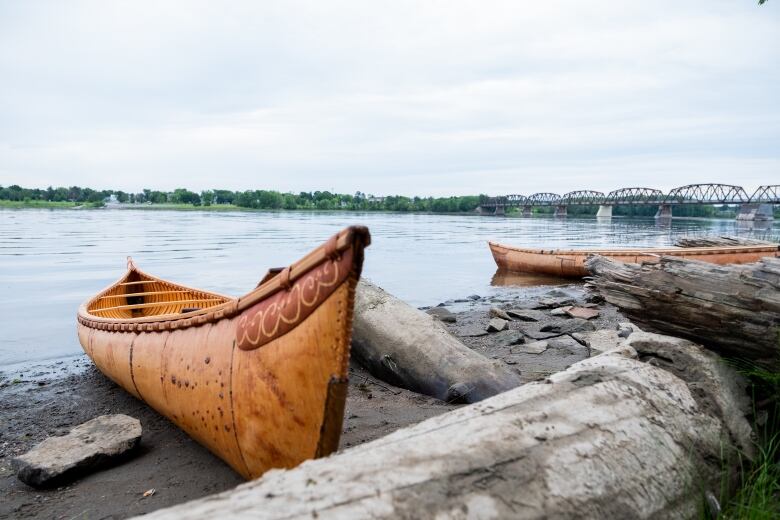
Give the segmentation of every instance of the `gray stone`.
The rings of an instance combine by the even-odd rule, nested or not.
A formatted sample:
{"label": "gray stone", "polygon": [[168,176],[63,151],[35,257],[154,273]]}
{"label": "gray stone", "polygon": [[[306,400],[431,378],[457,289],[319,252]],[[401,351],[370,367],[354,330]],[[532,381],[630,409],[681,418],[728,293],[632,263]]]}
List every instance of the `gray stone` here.
{"label": "gray stone", "polygon": [[519,331],[515,330],[504,330],[493,335],[491,339],[493,340],[496,345],[503,346],[509,346],[521,344],[525,341],[524,337]]}
{"label": "gray stone", "polygon": [[637,332],[643,332],[640,328],[633,324],[629,322],[619,322],[617,326],[618,333],[621,338],[625,338],[629,337],[632,333]]}
{"label": "gray stone", "polygon": [[550,309],[573,305],[576,303],[574,299],[570,297],[561,297],[557,298],[543,298],[537,301],[533,307],[535,309]]}
{"label": "gray stone", "polygon": [[546,314],[540,310],[524,309],[510,309],[505,312],[512,318],[522,321],[534,322],[546,319]]}
{"label": "gray stone", "polygon": [[551,333],[559,335],[565,334],[569,334],[577,332],[582,332],[595,330],[594,325],[589,321],[577,318],[564,320],[545,325],[540,328],[540,332],[545,333]]}
{"label": "gray stone", "polygon": [[478,295],[474,294],[471,295],[466,298],[469,300],[476,301],[481,299],[482,298]]}
{"label": "gray stone", "polygon": [[602,330],[590,331],[576,333],[572,335],[575,339],[590,349],[591,356],[594,356],[618,346],[622,340],[617,330],[603,329]]}
{"label": "gray stone", "polygon": [[570,336],[564,335],[547,340],[549,347],[556,349],[558,355],[580,355],[583,359],[587,357],[587,353],[586,348]]}
{"label": "gray stone", "polygon": [[136,419],[122,414],[99,416],[72,429],[67,435],[60,437],[49,437],[26,453],[13,459],[12,466],[18,478],[26,484],[37,487],[49,486],[62,483],[83,474],[110,465],[136,447],[140,441],[142,433],[141,423]]}
{"label": "gray stone", "polygon": [[507,312],[495,306],[490,308],[489,315],[494,318],[499,318],[508,321],[512,321],[512,319]]}
{"label": "gray stone", "polygon": [[549,346],[548,341],[543,340],[541,341],[536,341],[523,345],[521,350],[519,352],[534,354],[540,354],[544,352]]}
{"label": "gray stone", "polygon": [[551,316],[562,317],[569,317],[568,312],[572,307],[570,306],[566,306],[564,307],[560,307],[552,310],[550,313]]}
{"label": "gray stone", "polygon": [[462,329],[457,330],[456,335],[463,337],[479,337],[488,335],[488,333],[485,329],[475,326],[470,326]]}
{"label": "gray stone", "polygon": [[486,331],[491,332],[498,332],[504,330],[508,326],[508,321],[500,318],[494,318],[489,321]]}
{"label": "gray stone", "polygon": [[554,298],[565,297],[570,297],[570,295],[566,292],[560,289],[553,289],[551,290],[546,292],[544,296]]}
{"label": "gray stone", "polygon": [[444,307],[437,307],[426,310],[428,314],[433,316],[443,322],[451,323],[455,323],[457,320],[455,315],[451,311]]}
{"label": "gray stone", "polygon": [[544,326],[544,322],[528,322],[526,323],[518,323],[518,329],[526,336],[535,340],[542,340],[555,337],[562,334],[555,332],[541,332],[540,329]]}

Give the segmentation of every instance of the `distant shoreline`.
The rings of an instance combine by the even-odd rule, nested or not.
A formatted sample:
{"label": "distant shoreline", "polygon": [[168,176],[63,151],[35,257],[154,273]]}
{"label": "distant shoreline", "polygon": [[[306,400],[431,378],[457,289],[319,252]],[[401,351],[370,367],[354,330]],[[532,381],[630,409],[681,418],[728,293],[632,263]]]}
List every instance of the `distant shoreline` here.
{"label": "distant shoreline", "polygon": [[[147,211],[178,211],[189,212],[193,211],[210,212],[271,212],[275,213],[288,212],[304,212],[331,213],[354,212],[398,214],[420,214],[474,216],[480,216],[477,211],[455,212],[437,212],[433,211],[376,209],[324,208],[305,208],[287,209],[253,208],[227,204],[200,205],[165,203],[150,204],[144,203],[79,203],[67,201],[50,201],[38,200],[18,201],[0,200],[0,209],[55,209],[88,210],[109,209]],[[711,219],[735,219],[735,212],[730,211],[703,217],[683,216],[675,218]],[[595,217],[595,213],[570,215],[569,218]],[[510,218],[517,218],[523,216],[518,212],[503,216]],[[533,216],[552,216],[552,214],[538,213]],[[653,218],[645,216],[635,216],[635,218]],[[616,216],[616,218],[633,218],[625,216]],[[775,212],[775,217],[780,218],[780,213]]]}
{"label": "distant shoreline", "polygon": [[201,205],[164,203],[160,204],[132,204],[126,203],[106,204],[42,201],[14,201],[0,200],[0,209],[52,209],[75,210],[101,210],[108,209],[146,211],[161,211],[165,210],[174,211],[231,212],[271,212],[276,213],[293,212],[339,213],[348,212],[404,214],[472,215],[478,216],[477,212],[439,212],[410,210],[406,211],[382,209],[373,210],[344,208],[321,209],[317,208],[276,209],[264,208],[253,208],[238,206],[231,204]]}

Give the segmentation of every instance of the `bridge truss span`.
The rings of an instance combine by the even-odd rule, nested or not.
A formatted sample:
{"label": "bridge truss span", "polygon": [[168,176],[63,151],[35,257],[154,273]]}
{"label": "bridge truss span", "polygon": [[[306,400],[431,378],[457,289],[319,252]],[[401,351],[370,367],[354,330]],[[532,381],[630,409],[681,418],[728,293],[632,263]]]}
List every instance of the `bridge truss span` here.
{"label": "bridge truss span", "polygon": [[604,203],[605,195],[601,192],[590,190],[580,190],[567,193],[560,198],[560,203],[567,205],[600,205]]}
{"label": "bridge truss span", "polygon": [[660,203],[665,199],[665,194],[660,190],[642,187],[630,187],[611,191],[606,197],[605,204],[616,205],[624,205],[643,204]]}
{"label": "bridge truss span", "polygon": [[765,185],[759,187],[750,198],[750,203],[773,204],[777,205],[780,204],[780,185]]}
{"label": "bridge truss span", "polygon": [[738,186],[723,184],[695,184],[684,186],[671,190],[663,202],[666,204],[735,204],[748,202],[750,198],[742,187]]}
{"label": "bridge truss span", "polygon": [[561,203],[561,196],[557,194],[553,193],[545,192],[533,194],[527,197],[525,201],[525,205],[530,206],[547,206],[556,205]]}

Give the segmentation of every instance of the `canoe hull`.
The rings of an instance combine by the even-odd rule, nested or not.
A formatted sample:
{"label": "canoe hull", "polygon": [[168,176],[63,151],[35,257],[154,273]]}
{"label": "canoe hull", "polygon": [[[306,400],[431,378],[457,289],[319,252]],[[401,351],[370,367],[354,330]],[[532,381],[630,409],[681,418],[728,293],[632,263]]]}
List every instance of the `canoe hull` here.
{"label": "canoe hull", "polygon": [[764,257],[779,257],[780,253],[778,246],[758,246],[657,249],[631,250],[545,250],[515,247],[489,242],[490,250],[499,269],[515,272],[543,274],[562,277],[582,277],[590,274],[584,264],[589,256],[596,254],[618,261],[630,263],[658,262],[661,256],[670,256],[719,264],[738,264],[755,262]]}
{"label": "canoe hull", "polygon": [[130,393],[147,403],[221,458],[247,479],[255,478],[271,468],[290,468],[310,458],[326,455],[336,450],[341,431],[346,391],[354,294],[362,262],[362,244],[357,244],[312,271],[316,276],[304,276],[285,290],[231,315],[196,325],[159,327],[167,330],[120,331],[99,329],[81,322],[77,325],[82,346],[101,371]]}

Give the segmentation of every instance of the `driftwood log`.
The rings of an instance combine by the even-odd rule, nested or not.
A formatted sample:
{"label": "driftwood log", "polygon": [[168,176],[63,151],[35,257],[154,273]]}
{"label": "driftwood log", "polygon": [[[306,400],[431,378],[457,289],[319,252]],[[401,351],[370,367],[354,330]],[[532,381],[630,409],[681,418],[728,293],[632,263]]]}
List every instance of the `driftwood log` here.
{"label": "driftwood log", "polygon": [[259,479],[227,492],[149,514],[143,519],[160,520],[187,518],[561,518],[700,518],[705,495],[719,493],[722,478],[735,467],[737,450],[751,446],[751,429],[744,415],[749,405],[740,379],[713,354],[684,340],[635,332],[617,349],[575,364],[543,382],[530,383],[470,406],[464,407],[330,457],[307,462],[291,470],[271,470]]}
{"label": "driftwood log", "polygon": [[768,241],[743,237],[729,236],[706,236],[704,237],[682,237],[675,240],[674,245],[679,247],[690,248],[713,247],[728,247],[741,246],[764,245],[772,245],[773,243]]}
{"label": "driftwood log", "polygon": [[465,346],[436,319],[412,307],[371,283],[360,281],[356,293],[352,341],[352,356],[374,376],[397,386],[435,397],[444,401],[473,403],[518,386],[521,382],[519,374],[502,363],[488,359]]}
{"label": "driftwood log", "polygon": [[694,261],[665,257],[657,264],[627,264],[596,256],[588,260],[587,267],[593,275],[591,283],[609,303],[615,305],[632,320],[645,328],[694,340],[726,356],[746,359],[770,369],[780,368],[780,259],[767,258],[753,264],[723,266]]}

